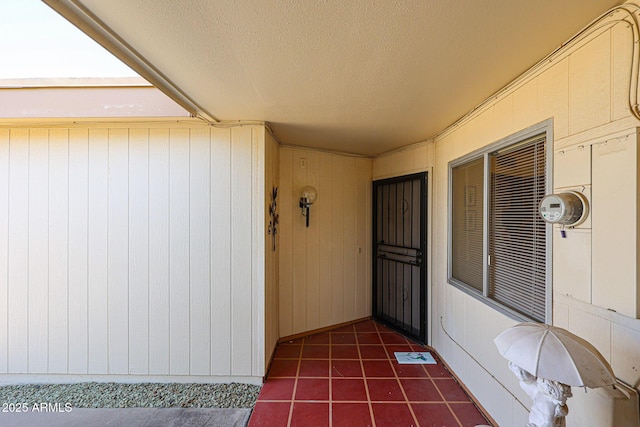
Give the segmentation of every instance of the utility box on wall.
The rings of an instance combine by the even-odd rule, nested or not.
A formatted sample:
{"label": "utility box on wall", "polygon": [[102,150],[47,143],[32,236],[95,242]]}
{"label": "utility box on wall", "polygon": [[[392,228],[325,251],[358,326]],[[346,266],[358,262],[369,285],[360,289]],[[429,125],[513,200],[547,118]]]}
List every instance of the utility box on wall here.
{"label": "utility box on wall", "polygon": [[[589,213],[584,221],[570,230],[563,226],[554,225],[553,238],[553,285],[554,293],[568,296],[586,303],[591,303],[592,288],[591,279],[591,214]],[[554,171],[553,175],[554,193],[561,193],[569,191],[579,192],[585,196],[587,200],[591,201],[591,155],[590,146],[582,146],[567,148],[557,151],[554,157]]]}
{"label": "utility box on wall", "polygon": [[553,251],[554,255],[553,278],[554,293],[562,294],[586,303],[591,303],[591,271],[589,268],[592,256],[591,251],[591,229],[584,230],[580,229],[572,230],[567,234],[567,238],[562,238],[560,226],[555,226],[553,234]]}
{"label": "utility box on wall", "polygon": [[640,301],[638,265],[639,251],[638,205],[639,169],[638,131],[634,128],[626,135],[595,144],[591,146],[592,158],[592,304],[612,310],[633,318],[640,318]]}

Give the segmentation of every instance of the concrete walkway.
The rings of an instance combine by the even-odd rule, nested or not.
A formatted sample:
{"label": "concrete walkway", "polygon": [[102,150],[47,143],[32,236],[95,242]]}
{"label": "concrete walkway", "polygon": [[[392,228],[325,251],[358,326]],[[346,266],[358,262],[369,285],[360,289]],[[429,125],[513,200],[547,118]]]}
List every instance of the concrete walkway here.
{"label": "concrete walkway", "polygon": [[78,408],[66,413],[42,413],[38,412],[20,413],[0,413],[0,427],[80,427],[90,426],[100,427],[104,426],[113,427],[206,427],[245,427],[249,418],[251,409],[182,408],[138,408],[116,409],[94,409]]}

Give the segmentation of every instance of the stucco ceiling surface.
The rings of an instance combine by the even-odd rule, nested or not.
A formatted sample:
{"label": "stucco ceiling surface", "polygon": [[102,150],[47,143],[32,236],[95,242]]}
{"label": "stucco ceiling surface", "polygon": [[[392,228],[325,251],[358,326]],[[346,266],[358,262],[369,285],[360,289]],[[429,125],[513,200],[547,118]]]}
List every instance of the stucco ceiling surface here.
{"label": "stucco ceiling surface", "polygon": [[445,128],[563,43],[599,15],[620,2],[616,0],[381,0],[319,1],[249,0],[70,0],[87,8],[206,111],[218,120],[262,120],[270,122],[278,139],[283,143],[371,155],[427,139]]}

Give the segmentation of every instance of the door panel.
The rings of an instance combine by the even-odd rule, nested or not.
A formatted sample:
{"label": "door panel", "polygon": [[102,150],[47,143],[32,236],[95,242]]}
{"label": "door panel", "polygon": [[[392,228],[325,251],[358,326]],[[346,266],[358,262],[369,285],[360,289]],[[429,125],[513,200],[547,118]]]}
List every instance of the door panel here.
{"label": "door panel", "polygon": [[373,251],[373,281],[374,291],[373,312],[376,319],[422,342],[426,339],[426,178],[426,173],[422,173],[393,179],[377,181],[373,183],[374,246]]}

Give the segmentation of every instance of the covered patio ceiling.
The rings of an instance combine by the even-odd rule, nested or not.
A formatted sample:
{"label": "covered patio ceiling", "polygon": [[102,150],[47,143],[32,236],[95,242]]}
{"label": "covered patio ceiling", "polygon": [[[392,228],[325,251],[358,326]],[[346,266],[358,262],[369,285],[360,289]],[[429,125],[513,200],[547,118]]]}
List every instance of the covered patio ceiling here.
{"label": "covered patio ceiling", "polygon": [[109,0],[44,0],[195,115],[217,121],[256,120],[269,122],[277,138],[284,144],[369,155],[374,155],[431,138],[561,45],[610,7],[623,3],[619,0],[398,0],[298,1],[288,0]]}

